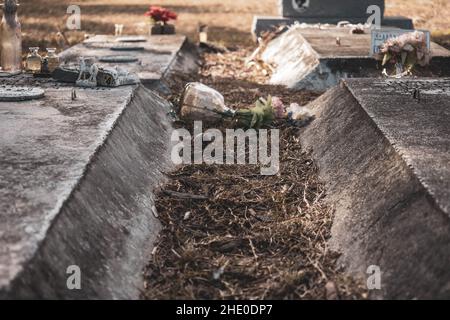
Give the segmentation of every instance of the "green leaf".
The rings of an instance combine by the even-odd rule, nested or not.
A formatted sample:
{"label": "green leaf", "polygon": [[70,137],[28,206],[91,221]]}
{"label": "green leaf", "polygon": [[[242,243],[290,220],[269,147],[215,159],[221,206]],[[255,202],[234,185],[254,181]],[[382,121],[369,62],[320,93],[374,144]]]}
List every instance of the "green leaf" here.
{"label": "green leaf", "polygon": [[254,128],[258,121],[258,115],[259,114],[255,113],[254,112],[253,117],[250,124],[250,128]]}
{"label": "green leaf", "polygon": [[382,64],[383,66],[385,65],[391,60],[392,56],[388,51],[384,56]]}
{"label": "green leaf", "polygon": [[272,109],[272,97],[270,94],[267,99],[266,107],[267,105],[267,107]]}

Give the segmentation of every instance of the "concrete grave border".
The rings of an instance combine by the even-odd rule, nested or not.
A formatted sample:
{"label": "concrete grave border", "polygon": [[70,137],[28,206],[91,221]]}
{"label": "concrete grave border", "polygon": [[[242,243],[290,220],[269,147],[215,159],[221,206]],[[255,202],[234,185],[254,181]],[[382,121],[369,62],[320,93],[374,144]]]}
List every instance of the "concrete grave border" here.
{"label": "concrete grave border", "polygon": [[[142,269],[151,257],[154,242],[161,228],[154,206],[155,191],[167,180],[165,174],[174,168],[171,158],[171,145],[172,121],[169,114],[172,105],[152,90],[168,91],[167,83],[177,72],[196,72],[198,65],[196,48],[185,37],[158,78],[145,84],[112,88],[76,89],[77,98],[71,101],[72,85],[37,80],[24,76],[17,79],[4,79],[2,83],[37,84],[46,90],[46,98],[33,102],[19,102],[14,105],[1,105],[0,112],[13,120],[8,123],[0,123],[9,134],[0,146],[4,153],[0,168],[0,176],[11,183],[0,194],[2,200],[0,207],[3,213],[0,217],[6,224],[0,231],[0,299],[138,299],[143,286]],[[67,268],[74,265],[81,269],[81,290],[69,290]],[[82,45],[78,45],[75,51],[70,49],[61,56],[74,58]],[[27,128],[17,133],[20,128],[11,127],[10,123],[23,125]],[[45,123],[45,129],[39,130],[39,123]],[[15,216],[14,222],[7,224],[11,216]],[[22,207],[14,209],[18,202]],[[36,165],[35,157],[41,160]],[[21,176],[25,181],[17,181]]]}
{"label": "concrete grave border", "polygon": [[[448,158],[443,149],[450,144],[450,131],[444,129],[446,119],[450,119],[450,113],[441,113],[426,102],[435,94],[423,92],[421,103],[413,100],[411,93],[402,93],[403,102],[392,100],[392,104],[386,105],[394,92],[384,92],[382,97],[372,96],[372,88],[384,80],[364,79],[344,80],[341,85],[331,89],[309,106],[315,110],[317,118],[301,132],[300,137],[304,150],[310,150],[319,167],[320,175],[327,185],[327,202],[335,208],[335,218],[332,229],[331,248],[343,254],[339,260],[349,273],[364,280],[368,279],[367,268],[373,264],[381,268],[381,290],[370,291],[371,298],[400,299],[450,299],[450,224],[448,192],[450,192]],[[449,107],[448,100],[440,100],[445,94],[436,101],[438,108]],[[410,116],[409,122],[404,120],[398,130],[392,121]],[[429,156],[424,159],[419,153],[428,149]],[[429,160],[434,150],[438,158],[434,161]],[[440,123],[433,122],[435,117],[441,118]],[[408,110],[418,110],[409,116]]]}

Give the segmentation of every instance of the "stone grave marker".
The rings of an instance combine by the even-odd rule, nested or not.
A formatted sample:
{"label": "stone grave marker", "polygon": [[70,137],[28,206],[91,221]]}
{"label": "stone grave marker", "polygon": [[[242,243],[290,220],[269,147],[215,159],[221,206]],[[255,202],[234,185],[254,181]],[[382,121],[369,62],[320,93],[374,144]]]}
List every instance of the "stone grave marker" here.
{"label": "stone grave marker", "polygon": [[[268,43],[262,54],[262,58],[266,63],[277,66],[271,78],[270,83],[276,85],[284,85],[295,89],[326,90],[334,86],[343,78],[376,78],[381,76],[380,62],[376,61],[370,52],[371,48],[371,30],[365,29],[363,34],[349,34],[349,28],[339,27],[324,27],[312,26],[308,27],[296,26],[285,32]],[[430,46],[432,58],[429,66],[416,69],[418,75],[423,76],[446,77],[450,76],[450,51],[430,41]]]}
{"label": "stone grave marker", "polygon": [[335,18],[340,17],[344,19],[347,18],[361,18],[364,22],[367,18],[367,8],[373,5],[379,6],[383,18],[385,5],[384,0],[342,0],[338,1],[334,0],[280,0],[279,2],[280,12],[283,17],[288,17],[327,18]]}
{"label": "stone grave marker", "polygon": [[347,21],[354,24],[365,24],[373,14],[373,11],[368,9],[378,5],[382,27],[384,26],[406,29],[413,29],[414,27],[411,19],[403,17],[384,17],[385,0],[342,0],[338,1],[332,0],[279,0],[280,16],[276,17],[259,16],[255,16],[252,28],[252,33],[255,39],[260,36],[262,32],[273,30],[278,26],[283,25],[291,25],[297,22],[311,24],[336,24],[342,21]]}

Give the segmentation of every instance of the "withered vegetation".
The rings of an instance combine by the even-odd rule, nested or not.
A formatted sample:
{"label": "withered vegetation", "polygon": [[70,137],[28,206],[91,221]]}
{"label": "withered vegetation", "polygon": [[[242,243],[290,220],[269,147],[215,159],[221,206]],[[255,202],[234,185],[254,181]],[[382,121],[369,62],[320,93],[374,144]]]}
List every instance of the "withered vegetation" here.
{"label": "withered vegetation", "polygon": [[[259,167],[252,165],[186,165],[169,174],[169,183],[163,187],[156,201],[156,206],[163,229],[145,272],[145,287],[142,297],[148,299],[358,299],[367,297],[361,283],[344,275],[337,262],[339,255],[328,248],[327,241],[330,237],[333,215],[333,209],[325,204],[326,190],[318,178],[316,165],[309,155],[302,150],[299,140],[299,129],[281,122],[275,125],[280,131],[280,173],[275,176],[261,176]],[[302,91],[295,92],[285,88],[261,84],[270,72],[255,66],[246,69],[245,58],[250,53],[242,50],[223,54],[207,54],[201,74],[195,79],[211,86],[223,93],[228,104],[235,108],[249,107],[259,96],[277,95],[287,103],[297,102],[303,105],[317,97],[317,93]],[[175,91],[180,92],[186,79],[179,79],[174,85]]]}

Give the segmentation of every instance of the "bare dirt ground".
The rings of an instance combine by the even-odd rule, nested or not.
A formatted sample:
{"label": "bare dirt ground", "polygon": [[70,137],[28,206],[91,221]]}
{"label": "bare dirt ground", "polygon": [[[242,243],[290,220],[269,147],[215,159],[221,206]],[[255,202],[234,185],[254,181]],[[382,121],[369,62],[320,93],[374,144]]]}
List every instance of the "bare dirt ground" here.
{"label": "bare dirt ground", "polygon": [[[210,40],[222,43],[227,46],[244,45],[253,45],[250,35],[250,29],[253,16],[257,14],[277,15],[276,5],[278,0],[247,0],[243,1],[227,0],[159,0],[155,1],[139,0],[89,0],[81,1],[59,0],[22,0],[20,10],[23,27],[25,47],[40,45],[42,48],[51,44],[56,45],[55,37],[58,30],[64,31],[66,18],[65,14],[69,4],[77,4],[81,6],[82,12],[82,30],[78,32],[65,32],[69,44],[73,44],[83,39],[85,34],[112,34],[114,30],[114,23],[125,24],[124,32],[130,34],[144,34],[148,32],[148,22],[143,15],[150,4],[165,6],[179,13],[179,18],[176,23],[178,32],[186,34],[195,40],[197,36],[197,28],[199,23],[210,25]],[[387,15],[403,15],[413,18],[417,28],[424,28],[432,31],[437,40],[450,43],[450,2],[446,0],[387,0]]]}

